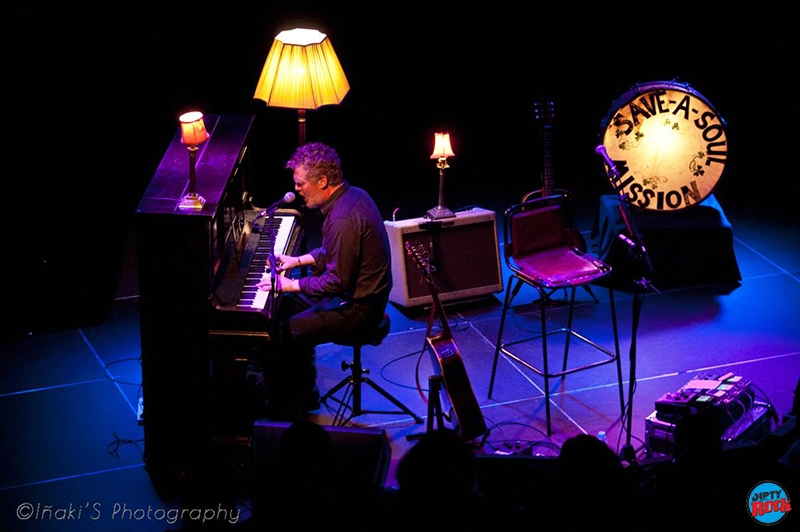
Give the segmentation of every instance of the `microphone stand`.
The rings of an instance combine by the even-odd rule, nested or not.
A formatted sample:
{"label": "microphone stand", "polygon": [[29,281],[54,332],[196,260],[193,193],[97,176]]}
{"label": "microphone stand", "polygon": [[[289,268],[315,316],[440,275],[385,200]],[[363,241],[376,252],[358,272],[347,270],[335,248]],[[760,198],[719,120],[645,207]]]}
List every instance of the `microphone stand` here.
{"label": "microphone stand", "polygon": [[269,209],[268,214],[268,236],[269,240],[268,247],[268,264],[270,271],[270,292],[268,296],[267,307],[269,321],[272,325],[277,309],[277,305],[276,301],[278,292],[276,285],[276,263],[274,254],[275,244],[274,209]]}
{"label": "microphone stand", "polygon": [[[659,293],[647,276],[653,272],[652,263],[635,222],[631,214],[629,204],[620,184],[620,175],[615,165],[604,163],[608,176],[618,194],[619,204],[619,212],[628,233],[628,238],[621,234],[617,237],[628,246],[628,251],[634,258],[634,268],[633,291],[634,297],[632,323],[631,342],[629,356],[630,360],[628,402],[625,417],[626,442],[621,452],[622,458],[630,462],[635,461],[636,453],[631,445],[633,408],[633,400],[636,384],[636,365],[637,333],[644,297],[648,289]],[[639,265],[645,265],[645,275],[638,277]]]}

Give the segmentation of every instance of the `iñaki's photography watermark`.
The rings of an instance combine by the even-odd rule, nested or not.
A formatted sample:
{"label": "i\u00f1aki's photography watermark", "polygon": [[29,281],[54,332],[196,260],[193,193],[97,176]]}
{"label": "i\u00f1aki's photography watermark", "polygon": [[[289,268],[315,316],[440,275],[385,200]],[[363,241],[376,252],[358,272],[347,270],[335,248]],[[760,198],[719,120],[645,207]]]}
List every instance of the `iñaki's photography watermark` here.
{"label": "i\u00f1aki's photography watermark", "polygon": [[216,507],[194,508],[179,508],[130,505],[124,502],[116,502],[109,504],[87,501],[79,503],[72,502],[59,505],[40,502],[22,502],[16,506],[16,518],[21,521],[58,522],[101,521],[106,520],[110,522],[162,522],[171,525],[181,522],[193,522],[201,524],[218,523],[237,524],[241,516],[240,509],[226,507],[220,504]]}

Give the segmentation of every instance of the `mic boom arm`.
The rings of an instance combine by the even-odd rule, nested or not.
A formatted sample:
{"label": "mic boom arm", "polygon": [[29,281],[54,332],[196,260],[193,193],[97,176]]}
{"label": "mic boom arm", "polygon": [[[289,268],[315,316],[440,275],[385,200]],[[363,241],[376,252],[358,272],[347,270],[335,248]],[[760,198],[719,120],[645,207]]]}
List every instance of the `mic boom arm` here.
{"label": "mic boom arm", "polygon": [[[627,244],[630,249],[638,256],[644,260],[648,273],[652,273],[653,269],[651,260],[642,240],[631,214],[628,202],[622,189],[617,188],[619,203],[619,212],[627,230],[630,238],[619,235],[620,239]],[[595,148],[595,152],[602,158],[608,175],[615,187],[620,179],[620,175],[615,163],[610,157],[604,145],[600,144]],[[642,279],[643,284],[650,285],[649,281]]]}

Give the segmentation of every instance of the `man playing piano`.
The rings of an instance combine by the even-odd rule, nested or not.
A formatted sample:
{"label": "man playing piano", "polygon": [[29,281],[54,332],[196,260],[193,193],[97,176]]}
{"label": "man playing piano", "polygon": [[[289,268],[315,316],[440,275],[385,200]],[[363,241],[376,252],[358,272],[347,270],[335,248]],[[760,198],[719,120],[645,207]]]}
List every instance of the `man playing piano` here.
{"label": "man playing piano", "polygon": [[[392,285],[389,243],[382,217],[375,203],[367,192],[351,185],[344,179],[339,157],[334,149],[322,143],[308,143],[298,148],[287,162],[285,167],[293,170],[294,187],[309,209],[319,209],[323,217],[321,229],[321,246],[301,256],[275,255],[276,272],[286,272],[275,276],[275,291],[283,294],[277,315],[278,323],[279,346],[272,354],[279,359],[267,363],[264,373],[270,405],[270,418],[284,420],[293,420],[319,408],[319,391],[316,385],[315,346],[362,333],[378,326],[383,317]],[[309,267],[311,275],[292,278],[286,274],[291,270],[302,266]],[[258,285],[259,290],[273,290],[270,276],[266,276]]]}

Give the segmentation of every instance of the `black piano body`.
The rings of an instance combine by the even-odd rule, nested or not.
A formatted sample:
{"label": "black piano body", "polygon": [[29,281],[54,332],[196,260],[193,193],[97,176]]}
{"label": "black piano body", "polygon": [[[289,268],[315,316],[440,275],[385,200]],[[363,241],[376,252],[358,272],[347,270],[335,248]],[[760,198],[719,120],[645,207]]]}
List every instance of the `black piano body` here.
{"label": "black piano body", "polygon": [[[153,480],[167,483],[183,477],[189,467],[206,456],[222,422],[220,406],[225,392],[217,386],[218,352],[228,340],[248,340],[251,347],[269,343],[271,301],[265,309],[242,308],[234,296],[252,265],[248,263],[264,235],[264,219],[258,220],[249,203],[250,172],[249,139],[254,117],[246,115],[205,115],[204,121],[211,138],[199,146],[196,158],[196,193],[205,200],[201,208],[182,210],[179,206],[189,187],[189,153],[177,130],[136,211],[136,254],[139,277],[141,361],[144,410],[145,464]],[[278,241],[270,243],[280,252],[295,253],[303,237],[297,211],[277,211],[274,216],[293,224],[286,241],[280,249]]]}

